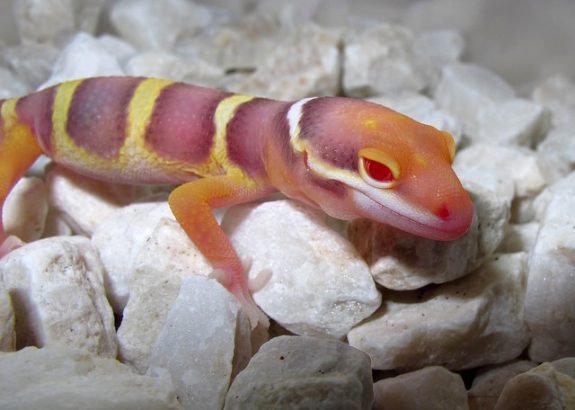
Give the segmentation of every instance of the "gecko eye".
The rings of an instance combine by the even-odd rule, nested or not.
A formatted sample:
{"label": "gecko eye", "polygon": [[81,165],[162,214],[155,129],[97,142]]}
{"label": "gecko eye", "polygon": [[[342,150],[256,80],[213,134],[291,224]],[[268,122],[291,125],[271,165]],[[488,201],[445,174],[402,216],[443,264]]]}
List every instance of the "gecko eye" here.
{"label": "gecko eye", "polygon": [[394,186],[399,176],[399,168],[397,163],[386,155],[380,152],[373,153],[365,152],[366,156],[360,154],[359,171],[362,178],[369,184],[377,188],[390,188]]}

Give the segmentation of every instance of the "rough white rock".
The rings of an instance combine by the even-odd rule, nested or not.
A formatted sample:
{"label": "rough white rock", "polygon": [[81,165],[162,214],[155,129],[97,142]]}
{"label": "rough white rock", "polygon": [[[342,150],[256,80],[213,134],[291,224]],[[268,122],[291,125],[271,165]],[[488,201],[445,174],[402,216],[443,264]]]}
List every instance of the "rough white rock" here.
{"label": "rough white rock", "polygon": [[332,95],[338,92],[340,69],[340,61],[339,50],[340,34],[332,30],[324,29],[311,24],[297,30],[291,34],[275,48],[263,64],[259,66],[255,72],[236,84],[228,86],[232,91],[284,100],[292,100],[311,95]]}
{"label": "rough white rock", "polygon": [[461,141],[462,127],[458,120],[452,116],[440,110],[433,100],[421,94],[405,92],[398,94],[374,97],[369,99],[370,101],[381,104],[406,115],[424,124],[430,125],[438,129],[448,131],[453,136],[457,145]]}
{"label": "rough white rock", "polygon": [[208,8],[190,1],[182,0],[168,0],[161,2],[153,0],[122,0],[113,3],[110,13],[110,19],[116,31],[125,39],[138,48],[143,49],[171,50],[178,38],[188,32],[193,32],[200,28],[209,26],[212,19],[212,14]]}
{"label": "rough white rock", "polygon": [[53,67],[52,76],[38,88],[45,88],[66,81],[89,77],[102,76],[126,75],[117,57],[107,44],[103,44],[97,39],[86,33],[79,32],[67,45],[60,54]]}
{"label": "rough white rock", "polygon": [[19,44],[21,45],[3,48],[2,53],[2,58],[6,63],[6,65],[24,81],[30,89],[34,89],[46,80],[51,74],[53,65],[61,50],[53,46],[44,44]]}
{"label": "rough white rock", "polygon": [[564,374],[558,371],[549,363],[544,363],[539,366],[525,373],[516,376],[507,382],[495,406],[495,410],[517,410],[530,408],[537,409],[559,410],[575,408],[575,379]]}
{"label": "rough white rock", "polygon": [[249,275],[253,279],[261,272],[268,269],[272,272],[270,281],[260,290],[253,293],[254,299],[266,314],[294,333],[299,334],[342,337],[354,325],[373,313],[381,303],[380,295],[376,289],[365,262],[360,257],[349,242],[325,224],[324,216],[296,202],[288,200],[280,200],[258,204],[250,204],[230,208],[221,224],[242,258],[250,257],[253,261]]}
{"label": "rough white rock", "polygon": [[46,173],[46,183],[50,205],[76,233],[91,236],[98,225],[109,217],[113,211],[150,193],[150,189],[142,186],[132,186],[99,181],[79,175],[62,167],[54,167]]}
{"label": "rough white rock", "polygon": [[574,180],[572,176],[568,181],[559,183],[551,189],[552,195],[547,205],[529,261],[529,277],[525,302],[525,316],[532,335],[532,340],[529,350],[529,357],[536,362],[553,360],[566,356],[575,356],[575,346],[573,342],[575,335],[575,306],[572,302],[575,289],[574,273],[575,269],[575,216],[572,212],[575,206]]}
{"label": "rough white rock", "polygon": [[13,73],[9,70],[5,68],[0,66],[0,99],[4,99],[21,96],[27,94],[30,90],[27,84],[22,81]]}
{"label": "rough white rock", "polygon": [[100,13],[106,2],[105,0],[20,0],[14,3],[14,13],[21,41],[25,43],[60,43],[77,31],[91,33],[95,31]]}
{"label": "rough white rock", "polygon": [[459,375],[439,366],[432,366],[398,376],[384,379],[374,383],[374,409],[431,410],[455,409],[462,410],[468,410],[467,393],[463,380]]}
{"label": "rough white rock", "polygon": [[263,345],[247,366],[235,379],[226,397],[225,410],[235,409],[294,408],[303,409],[308,408],[319,409],[371,409],[373,398],[373,390],[370,364],[367,355],[341,342],[304,336],[280,336]]}
{"label": "rough white rock", "polygon": [[492,174],[502,181],[511,180],[514,184],[514,194],[518,197],[533,197],[556,178],[543,159],[539,157],[532,151],[526,148],[516,148],[486,144],[475,144],[458,152],[454,162],[454,168],[458,174],[473,171],[479,174]]}
{"label": "rough white rock", "polygon": [[567,127],[560,127],[552,129],[541,143],[537,147],[537,154],[550,162],[554,163],[562,175],[566,175],[575,168],[575,127],[571,126]]}
{"label": "rough white rock", "polygon": [[178,296],[167,315],[166,321],[157,339],[150,358],[150,373],[157,373],[159,368],[166,368],[170,374],[180,402],[187,409],[207,410],[211,409],[218,410],[223,407],[226,394],[233,376],[246,366],[252,355],[251,337],[251,329],[248,317],[244,314],[234,296],[215,280],[199,276],[193,276],[184,280]]}
{"label": "rough white rock", "polygon": [[516,145],[530,147],[535,146],[539,140],[541,140],[549,128],[550,122],[550,117],[549,112],[541,105],[528,100],[515,98],[488,106],[479,113],[477,117],[478,126],[476,130],[470,130],[468,135],[473,142],[491,143],[497,145]]}
{"label": "rough white rock", "polygon": [[18,410],[32,409],[55,410],[71,410],[75,409],[96,410],[183,410],[178,402],[169,377],[150,377],[133,374],[128,367],[112,359],[97,357],[80,350],[58,345],[38,349],[32,346],[13,353],[0,353],[0,408]]}
{"label": "rough white rock", "polygon": [[2,282],[0,282],[0,352],[14,351],[16,347],[15,320],[15,317],[10,295],[4,286]]}
{"label": "rough white rock", "polygon": [[523,320],[523,298],[526,278],[525,253],[518,253],[495,256],[472,274],[455,282],[410,293],[384,293],[385,302],[374,316],[351,330],[348,336],[349,343],[370,355],[374,369],[415,369],[430,365],[441,364],[452,370],[468,369],[482,365],[503,362],[516,358],[529,342],[527,329]]}
{"label": "rough white rock", "polygon": [[215,86],[224,76],[224,71],[218,67],[197,58],[193,59],[186,59],[176,55],[160,51],[148,51],[137,55],[130,59],[126,66],[126,75],[173,79],[171,80],[181,81],[197,85],[208,86]]}
{"label": "rough white rock", "polygon": [[572,130],[575,123],[575,83],[567,77],[557,75],[546,80],[534,90],[533,95],[534,100],[550,109],[552,113],[552,122],[554,127],[565,127]]}
{"label": "rough white rock", "polygon": [[533,206],[536,220],[540,222],[545,218],[546,214],[547,208],[551,201],[560,196],[565,196],[568,198],[575,195],[575,172],[571,172],[570,174],[549,186],[538,195],[533,202]]}
{"label": "rough white rock", "polygon": [[346,95],[360,97],[406,91],[420,92],[431,85],[436,74],[435,68],[431,61],[415,51],[413,33],[406,28],[398,26],[384,24],[366,30],[362,32],[351,32],[344,39],[344,47],[343,90]]}
{"label": "rough white rock", "polygon": [[[152,238],[156,228],[167,220],[174,221],[173,215],[167,203],[161,198],[157,198],[157,201],[137,203],[112,211],[103,222],[97,225],[92,236],[92,243],[98,252],[106,271],[106,289],[109,300],[116,313],[121,314],[128,300],[138,258],[142,256],[142,250]],[[183,249],[187,246],[192,246],[189,240],[177,232],[175,228],[173,237],[177,243],[184,242],[178,249]],[[170,251],[168,246],[159,257]]]}
{"label": "rough white rock", "polygon": [[40,238],[44,230],[48,208],[47,194],[44,183],[41,179],[34,177],[22,178],[14,187],[7,198],[2,212],[5,230],[9,234],[14,235],[26,242],[34,241]]}
{"label": "rough white rock", "polygon": [[535,222],[529,222],[531,223],[519,224],[508,224],[505,230],[505,235],[496,252],[505,253],[526,252],[530,252],[532,247],[535,242],[539,228],[539,223]]}
{"label": "rough white rock", "polygon": [[506,383],[512,378],[517,375],[528,371],[536,366],[535,363],[525,360],[518,360],[510,363],[482,368],[478,371],[474,378],[468,393],[469,397],[469,406],[471,410],[480,410],[493,409]]}
{"label": "rough white rock", "polygon": [[117,350],[115,336],[114,319],[112,310],[106,299],[103,281],[103,267],[88,239],[81,237],[58,237],[40,240],[26,245],[13,251],[0,261],[0,277],[5,287],[11,294],[16,317],[16,330],[18,347],[31,346],[42,346],[60,343],[85,349],[92,353],[114,358]]}
{"label": "rough white rock", "polygon": [[414,47],[417,52],[427,55],[435,66],[440,69],[449,64],[457,62],[461,57],[465,48],[465,41],[461,33],[454,30],[437,30],[424,32],[418,35],[415,39]]}
{"label": "rough white rock", "polygon": [[468,232],[457,241],[436,241],[416,236],[372,221],[359,219],[351,222],[348,227],[348,237],[367,262],[376,282],[389,289],[400,290],[411,290],[421,288],[433,283],[438,284],[448,282],[464,276],[477,267],[491,255],[502,240],[509,217],[513,187],[483,176],[478,184],[473,174],[460,174],[464,186],[471,195],[475,207],[476,217]]}
{"label": "rough white rock", "polygon": [[515,91],[499,77],[493,73],[476,65],[459,63],[455,63],[443,68],[441,79],[435,92],[435,98],[441,108],[462,122],[466,133],[472,133],[477,129],[479,122],[479,116],[484,109],[513,98]]}
{"label": "rough white rock", "polygon": [[[212,272],[212,268],[174,220],[161,218],[155,222],[151,219],[145,222],[154,228],[141,245],[135,244],[139,250],[135,246],[131,251],[134,255],[132,261],[134,272],[128,302],[123,312],[124,316],[117,333],[119,356],[122,361],[129,364],[139,372],[144,373],[148,367],[150,355],[155,342],[164,324],[169,311],[179,292],[183,279],[195,274],[206,276]],[[134,218],[133,223],[139,223]]]}

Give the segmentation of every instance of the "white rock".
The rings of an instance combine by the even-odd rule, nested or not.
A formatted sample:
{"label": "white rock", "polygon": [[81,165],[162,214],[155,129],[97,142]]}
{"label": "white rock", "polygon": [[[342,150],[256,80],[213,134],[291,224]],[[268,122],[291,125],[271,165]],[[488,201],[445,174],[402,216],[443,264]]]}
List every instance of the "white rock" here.
{"label": "white rock", "polygon": [[9,70],[5,68],[0,66],[0,99],[4,99],[22,96],[22,95],[26,95],[30,91],[29,86],[22,81],[13,73]]}
{"label": "white rock", "polygon": [[[134,272],[129,297],[117,335],[120,359],[143,374],[147,369],[152,348],[164,324],[169,311],[179,292],[183,279],[194,274],[205,275],[212,273],[212,268],[174,220],[161,218],[155,222],[151,219],[144,222],[153,226],[153,230],[141,245],[134,243],[139,249],[135,247],[130,251],[134,254],[132,261]],[[136,218],[133,223],[138,223]]]}
{"label": "white rock", "polygon": [[430,365],[441,364],[452,370],[468,369],[482,365],[502,362],[517,358],[529,341],[526,327],[523,321],[523,297],[526,279],[525,254],[517,253],[496,256],[471,275],[449,284],[409,293],[385,293],[386,302],[374,316],[350,331],[347,338],[351,345],[369,354],[375,369],[415,369]]}
{"label": "white rock", "polygon": [[562,175],[566,175],[575,168],[575,127],[570,126],[568,127],[560,127],[552,129],[541,143],[537,147],[537,151],[538,155],[543,157],[556,165]]}
{"label": "white rock", "polygon": [[48,209],[48,205],[46,189],[44,183],[41,179],[34,177],[22,178],[14,187],[8,196],[2,213],[5,224],[4,226],[7,233],[16,236],[26,242],[28,242],[39,239],[43,233]]}
{"label": "white rock", "polygon": [[548,205],[553,200],[561,196],[565,196],[568,198],[575,196],[575,172],[571,172],[570,174],[549,186],[538,195],[533,202],[533,206],[536,220],[540,222],[545,218]]}
{"label": "white rock", "polygon": [[16,330],[18,346],[42,346],[60,343],[85,349],[92,353],[108,357],[116,357],[116,344],[113,312],[106,299],[103,281],[103,267],[88,239],[80,237],[59,237],[45,239],[31,243],[13,251],[0,261],[0,277],[6,289],[15,297],[13,301],[16,318]]}
{"label": "white rock", "polygon": [[515,98],[509,100],[493,104],[488,106],[479,113],[477,117],[478,126],[477,130],[469,130],[469,136],[473,143],[479,142],[500,145],[516,145],[530,147],[534,146],[544,136],[548,129],[550,124],[550,118],[549,111],[545,110],[543,106],[528,100]]}
{"label": "white rock", "polygon": [[575,337],[575,306],[572,302],[575,285],[573,278],[575,267],[575,232],[573,228],[575,224],[575,216],[572,211],[575,206],[575,199],[573,177],[570,185],[563,184],[556,186],[548,203],[529,261],[529,276],[525,304],[526,320],[531,332],[532,340],[529,350],[529,357],[534,361],[546,361],[553,360],[566,356],[575,356],[575,346],[572,342]]}
{"label": "white rock", "polygon": [[99,181],[79,175],[62,167],[55,167],[46,172],[46,183],[50,206],[71,226],[76,233],[91,236],[96,227],[110,216],[113,211],[139,198],[149,195],[150,189],[145,187],[125,185]]}
{"label": "white rock", "polygon": [[476,217],[468,232],[456,241],[434,241],[406,233],[390,227],[366,220],[355,220],[348,225],[348,237],[367,262],[376,282],[389,289],[400,290],[411,290],[421,288],[433,283],[438,284],[448,282],[464,276],[477,267],[493,253],[504,237],[505,228],[509,220],[512,193],[513,187],[482,175],[480,181],[476,181],[475,173],[460,174],[464,186],[471,196],[475,207]]}
{"label": "white rock", "polygon": [[107,0],[17,0],[15,4],[14,12],[21,40],[25,43],[60,43],[77,31],[82,31],[88,33],[94,33],[98,22],[100,13]]}
{"label": "white rock", "polygon": [[159,51],[149,51],[137,55],[130,59],[126,66],[126,74],[128,75],[171,79],[204,86],[215,86],[223,78],[225,74],[223,70],[204,61],[197,58],[193,59],[185,59],[170,53]]}
{"label": "white rock", "polygon": [[436,74],[434,65],[415,51],[413,33],[406,28],[384,24],[368,29],[363,32],[349,33],[344,40],[344,58],[343,90],[346,95],[360,97],[406,91],[420,92],[431,85]]}
{"label": "white rock", "polygon": [[53,65],[61,51],[54,46],[45,44],[19,44],[21,45],[3,48],[2,53],[2,58],[11,69],[15,73],[21,78],[30,89],[29,91],[34,89],[44,82],[51,75],[52,71]]}
{"label": "white rock", "polygon": [[121,0],[113,4],[110,13],[110,19],[116,31],[125,39],[138,48],[145,49],[170,50],[178,38],[188,32],[193,32],[200,28],[209,26],[212,19],[212,14],[206,7],[186,0],[168,0],[161,2],[150,0]]}
{"label": "white rock", "polygon": [[342,337],[354,325],[373,313],[381,303],[380,295],[377,291],[366,264],[353,248],[351,244],[325,224],[322,215],[294,201],[281,200],[258,204],[250,204],[230,208],[224,218],[222,225],[242,259],[248,257],[254,261],[248,276],[255,278],[257,274],[267,269],[272,270],[271,279],[261,290],[254,292],[254,299],[264,312],[293,333],[310,335]]}
{"label": "white rock", "polygon": [[471,410],[493,409],[506,383],[512,378],[517,375],[528,371],[536,366],[535,363],[525,360],[519,360],[506,364],[486,367],[479,370],[473,380],[469,393],[469,406]]}
{"label": "white rock", "polygon": [[383,409],[388,408],[392,409],[413,410],[453,409],[468,410],[467,392],[461,376],[442,367],[432,366],[423,369],[378,381],[374,385],[374,409]]}
{"label": "white rock", "polygon": [[89,77],[121,75],[125,75],[117,56],[113,54],[108,46],[99,42],[97,39],[86,33],[79,32],[67,45],[63,50],[54,64],[52,76],[38,88],[42,89],[66,81]]}
{"label": "white rock", "polygon": [[248,317],[244,314],[234,296],[215,280],[199,276],[193,276],[184,280],[178,296],[171,308],[164,325],[156,341],[150,360],[150,372],[154,373],[158,367],[168,369],[175,387],[180,402],[187,409],[207,410],[212,409],[217,410],[223,407],[226,394],[233,376],[246,366],[252,355],[252,347],[250,341],[251,328]]}
{"label": "white rock", "polygon": [[529,222],[531,223],[519,224],[508,224],[505,230],[505,235],[496,252],[504,253],[529,252],[535,242],[539,227],[539,223],[535,222]]}
{"label": "white rock", "polygon": [[6,352],[15,350],[16,346],[15,321],[15,317],[13,308],[11,298],[7,290],[4,286],[2,282],[0,282],[0,352]]}
{"label": "white rock", "polygon": [[475,144],[458,152],[454,162],[454,168],[458,174],[473,171],[479,174],[492,174],[501,181],[510,180],[514,182],[514,192],[516,197],[533,197],[552,181],[551,177],[542,158],[538,157],[533,151],[525,148],[517,148],[485,144]]}
{"label": "white rock", "polygon": [[225,410],[240,409],[290,408],[297,409],[371,409],[373,393],[371,370],[367,355],[339,341],[297,336],[280,336],[263,345],[247,366],[235,379],[227,395],[225,406]]}
{"label": "white rock", "polygon": [[14,353],[0,353],[0,408],[19,410],[32,409],[55,410],[68,410],[77,409],[94,410],[98,409],[117,410],[181,410],[169,377],[157,378],[133,374],[128,367],[114,360],[92,356],[83,351],[57,345],[38,349],[32,346]]}
{"label": "white rock", "polygon": [[284,100],[292,100],[311,95],[332,95],[337,93],[339,84],[340,66],[339,46],[340,36],[337,32],[312,25],[307,25],[295,31],[277,46],[263,64],[259,66],[255,72],[236,84],[229,87],[232,91]]}
{"label": "white rock", "polygon": [[511,87],[495,74],[483,68],[471,64],[455,63],[443,68],[441,79],[435,92],[435,98],[441,108],[462,122],[466,133],[472,133],[478,128],[480,112],[486,108],[513,98],[514,92]]}
{"label": "white rock", "polygon": [[559,359],[552,362],[551,361],[551,365],[558,371],[570,377],[575,379],[575,357],[567,357],[565,358]]}
{"label": "white rock", "polygon": [[516,376],[507,382],[495,407],[495,410],[516,410],[529,408],[538,409],[559,410],[575,408],[575,379],[572,378],[558,371],[549,363],[544,363],[539,366],[525,373]]}
{"label": "white rock", "polygon": [[[174,222],[173,215],[167,203],[158,197],[158,202],[149,202],[135,203],[113,211],[107,216],[105,220],[96,227],[92,236],[92,243],[98,251],[106,272],[106,291],[115,312],[121,314],[128,300],[132,283],[135,273],[136,266],[139,262],[137,258],[142,256],[142,250],[150,240],[157,240],[152,237],[159,225],[164,224],[168,221]],[[175,242],[181,243],[180,249],[193,246],[184,234],[177,232],[177,228],[172,231]],[[162,250],[162,256],[168,250]]]}
{"label": "white rock", "polygon": [[533,96],[534,100],[550,109],[553,115],[552,120],[554,127],[566,127],[572,130],[575,123],[575,83],[567,77],[558,75],[558,76],[551,77],[534,89]]}
{"label": "white rock", "polygon": [[438,129],[448,131],[454,138],[457,145],[460,142],[462,133],[462,127],[457,119],[439,109],[433,100],[421,94],[405,92],[398,94],[374,97],[368,100],[388,107],[394,110],[404,114],[422,123],[433,126]]}
{"label": "white rock", "polygon": [[461,57],[465,48],[465,41],[461,33],[453,30],[437,30],[424,32],[416,36],[414,46],[416,51],[427,55],[435,66],[440,69],[449,64],[457,62]]}

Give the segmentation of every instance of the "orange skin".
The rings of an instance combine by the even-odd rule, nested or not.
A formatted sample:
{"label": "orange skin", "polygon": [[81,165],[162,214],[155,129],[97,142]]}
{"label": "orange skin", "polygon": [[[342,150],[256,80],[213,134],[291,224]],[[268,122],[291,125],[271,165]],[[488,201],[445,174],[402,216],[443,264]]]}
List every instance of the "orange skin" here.
{"label": "orange skin", "polygon": [[[453,240],[463,235],[471,224],[474,212],[472,202],[451,168],[455,145],[451,136],[379,105],[358,100],[335,97],[322,97],[289,103],[238,95],[164,80],[124,77],[106,77],[68,82],[22,98],[0,101],[0,211],[10,190],[42,152],[61,165],[83,174],[103,180],[128,183],[161,183],[182,184],[170,194],[169,203],[174,215],[189,237],[217,271],[222,284],[236,296],[248,314],[253,325],[269,323],[252,299],[247,278],[237,253],[212,215],[211,209],[243,203],[279,191],[291,198],[322,209],[331,216],[346,220],[364,217],[425,237],[438,240]],[[0,218],[0,258],[21,243],[13,237],[7,237]]]}

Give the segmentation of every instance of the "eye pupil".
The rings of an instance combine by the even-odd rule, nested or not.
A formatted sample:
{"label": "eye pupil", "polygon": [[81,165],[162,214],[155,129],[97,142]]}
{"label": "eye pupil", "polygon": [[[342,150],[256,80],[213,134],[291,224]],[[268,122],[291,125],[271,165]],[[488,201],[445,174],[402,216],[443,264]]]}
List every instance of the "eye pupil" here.
{"label": "eye pupil", "polygon": [[364,163],[365,169],[368,175],[373,179],[379,182],[391,182],[394,178],[391,169],[387,166],[379,162],[371,160],[367,158],[364,158]]}

